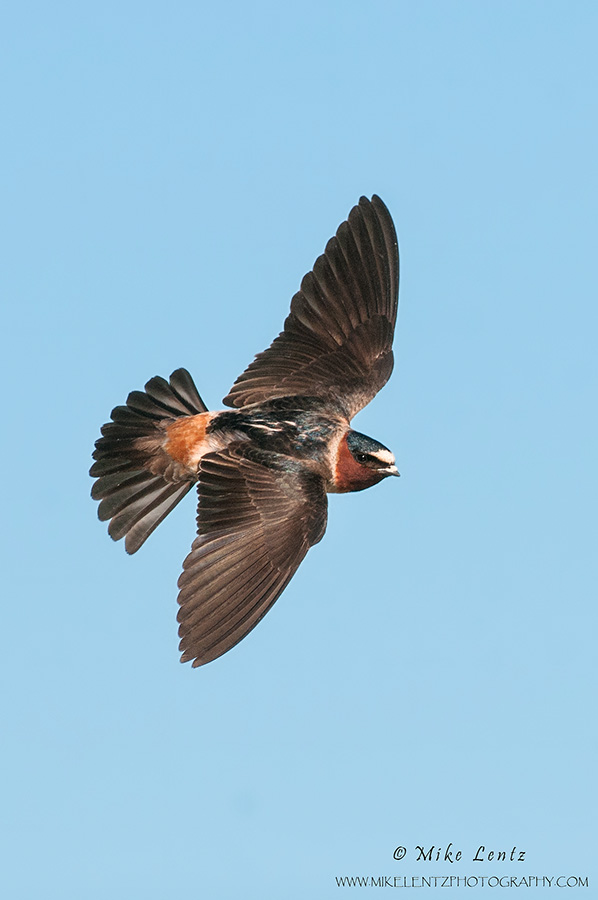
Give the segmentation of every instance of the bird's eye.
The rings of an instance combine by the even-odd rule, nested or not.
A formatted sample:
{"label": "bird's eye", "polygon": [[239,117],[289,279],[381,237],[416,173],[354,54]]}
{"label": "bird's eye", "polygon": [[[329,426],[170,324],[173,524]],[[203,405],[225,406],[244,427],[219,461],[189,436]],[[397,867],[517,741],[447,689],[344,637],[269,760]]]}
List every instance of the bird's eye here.
{"label": "bird's eye", "polygon": [[365,463],[366,462],[368,458],[366,454],[360,453],[361,454],[357,454],[357,461],[361,463]]}

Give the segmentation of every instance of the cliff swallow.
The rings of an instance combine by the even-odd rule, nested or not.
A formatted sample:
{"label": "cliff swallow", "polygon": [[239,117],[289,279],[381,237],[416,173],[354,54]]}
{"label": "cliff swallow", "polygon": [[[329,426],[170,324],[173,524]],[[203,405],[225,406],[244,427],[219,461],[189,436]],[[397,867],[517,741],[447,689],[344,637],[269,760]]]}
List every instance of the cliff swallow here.
{"label": "cliff swallow", "polygon": [[324,537],[327,519],[327,494],[363,490],[398,472],[392,452],[381,443],[350,428],[350,421],[387,382],[393,367],[392,343],[397,313],[399,265],[397,240],[390,213],[377,195],[370,200],[362,197],[327,245],[292,300],[283,331],[238,377],[223,402],[228,410],[208,411],[186,369],[177,369],[167,381],[157,375],[113,410],[94,451],[92,498],[100,500],[98,515],[115,541],[124,537],[126,551],[134,554],[167,514],[196,484],[199,496],[197,534],[178,582],[181,661],[200,666],[224,654],[252,630],[279,597],[310,548]]}

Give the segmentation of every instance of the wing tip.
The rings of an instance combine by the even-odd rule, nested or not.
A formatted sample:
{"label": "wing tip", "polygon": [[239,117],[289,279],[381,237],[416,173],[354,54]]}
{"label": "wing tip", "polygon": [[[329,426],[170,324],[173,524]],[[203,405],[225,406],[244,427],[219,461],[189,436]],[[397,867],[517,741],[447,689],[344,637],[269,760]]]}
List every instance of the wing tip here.
{"label": "wing tip", "polygon": [[[181,653],[180,660],[181,664],[191,663],[192,668],[198,668],[218,657],[213,657],[203,658],[197,655],[195,651],[187,649]],[[183,646],[179,645],[179,650],[183,650]]]}
{"label": "wing tip", "polygon": [[391,230],[396,242],[396,230],[392,216],[388,207],[379,195],[374,193],[370,199],[364,196],[361,197],[358,205],[363,209],[371,208],[380,220],[384,220],[384,223],[388,225]]}

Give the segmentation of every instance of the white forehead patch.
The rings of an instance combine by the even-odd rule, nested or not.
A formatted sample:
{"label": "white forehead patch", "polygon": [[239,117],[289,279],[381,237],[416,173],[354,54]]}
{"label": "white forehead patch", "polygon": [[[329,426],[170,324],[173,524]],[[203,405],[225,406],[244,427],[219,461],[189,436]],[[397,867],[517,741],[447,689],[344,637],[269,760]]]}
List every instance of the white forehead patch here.
{"label": "white forehead patch", "polygon": [[371,454],[370,455],[379,460],[385,465],[395,465],[395,459],[393,453],[385,449],[381,449]]}

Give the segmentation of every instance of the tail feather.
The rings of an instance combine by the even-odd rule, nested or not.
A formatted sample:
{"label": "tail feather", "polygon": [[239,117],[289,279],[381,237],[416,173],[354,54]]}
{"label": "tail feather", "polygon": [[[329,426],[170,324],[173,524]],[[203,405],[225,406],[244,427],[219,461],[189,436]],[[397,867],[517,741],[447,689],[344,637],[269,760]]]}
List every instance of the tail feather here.
{"label": "tail feather", "polygon": [[166,516],[188,492],[194,484],[190,482],[185,482],[181,484],[162,484],[142,497],[138,497],[134,502],[111,520],[109,527],[109,534],[115,541],[125,537],[125,548],[128,553],[135,553]]}
{"label": "tail feather", "polygon": [[98,509],[98,516],[101,521],[107,521],[123,511],[130,505],[146,494],[155,486],[161,487],[164,483],[162,478],[162,485],[156,481],[156,477],[145,471],[133,470],[132,472],[120,473],[114,473],[101,479],[96,483],[103,488],[92,491],[92,498],[101,500]]}
{"label": "tail feather", "polygon": [[[97,478],[125,470],[124,460],[116,451],[114,457],[107,457],[97,460],[93,464],[90,470],[90,475]],[[101,490],[99,481],[93,484],[92,495],[93,499],[101,499],[96,490]],[[135,469],[135,464],[131,461],[127,468],[131,469]]]}
{"label": "tail feather", "polygon": [[146,539],[168,514],[175,505],[185,496],[192,486],[190,483],[178,486],[171,496],[169,493],[162,502],[133,524],[129,528],[125,541],[125,548],[128,553],[134,553],[144,543]]}
{"label": "tail feather", "polygon": [[169,382],[159,376],[154,377],[146,384],[145,389],[147,393],[154,401],[172,409],[179,415],[184,414],[195,414],[208,411],[201,398],[190,375],[185,369],[181,368],[172,373]]}
{"label": "tail feather", "polygon": [[97,442],[90,474],[97,479],[92,489],[92,497],[100,501],[98,516],[103,521],[110,520],[109,533],[116,541],[125,537],[125,549],[130,553],[135,553],[155,528],[193,486],[194,480],[177,466],[164,450],[167,426],[179,417],[196,415],[207,411],[188,372],[180,368],[171,375],[169,382],[157,375],[145,384],[145,392],[135,390],[129,394],[126,405],[118,406],[111,413],[111,421],[102,427],[102,436]]}

